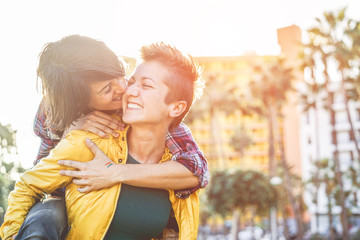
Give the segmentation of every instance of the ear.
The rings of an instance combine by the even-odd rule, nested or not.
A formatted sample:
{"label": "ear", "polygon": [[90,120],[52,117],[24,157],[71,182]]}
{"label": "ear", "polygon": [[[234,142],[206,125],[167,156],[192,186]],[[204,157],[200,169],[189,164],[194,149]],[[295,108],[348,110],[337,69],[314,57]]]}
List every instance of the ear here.
{"label": "ear", "polygon": [[178,102],[171,103],[170,106],[169,116],[173,118],[175,118],[179,116],[185,111],[187,106],[187,102],[185,101],[176,101]]}

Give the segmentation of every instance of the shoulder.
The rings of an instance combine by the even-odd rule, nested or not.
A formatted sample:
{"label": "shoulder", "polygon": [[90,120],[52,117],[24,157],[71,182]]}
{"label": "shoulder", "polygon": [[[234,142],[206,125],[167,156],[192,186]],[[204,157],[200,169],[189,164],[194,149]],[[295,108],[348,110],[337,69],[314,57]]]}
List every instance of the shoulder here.
{"label": "shoulder", "polygon": [[65,141],[74,146],[86,146],[85,142],[86,138],[90,139],[92,141],[97,144],[101,144],[108,142],[109,142],[113,139],[107,138],[102,138],[99,136],[95,134],[81,130],[72,130],[67,134],[66,138],[61,141],[62,143],[65,139]]}
{"label": "shoulder", "polygon": [[108,138],[103,138],[95,134],[91,133],[81,130],[74,130],[68,133],[66,137],[66,141],[71,145],[74,147],[80,147],[85,146],[86,148],[86,141],[85,143],[86,138],[90,139],[93,142],[102,150],[105,152],[109,151],[111,149],[115,150],[119,145],[122,148],[126,146],[126,136],[127,128],[126,129],[117,132],[121,135],[120,136],[116,138],[112,136]]}
{"label": "shoulder", "polygon": [[191,133],[190,128],[189,130],[188,126],[183,123],[181,123],[176,127],[174,128],[169,131],[171,135],[182,135]]}

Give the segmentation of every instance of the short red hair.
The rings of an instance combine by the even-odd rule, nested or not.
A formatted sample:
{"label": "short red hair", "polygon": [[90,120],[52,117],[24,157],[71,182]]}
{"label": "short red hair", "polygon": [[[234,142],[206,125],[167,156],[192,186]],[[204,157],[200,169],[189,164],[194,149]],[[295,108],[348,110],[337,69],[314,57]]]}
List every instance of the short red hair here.
{"label": "short red hair", "polygon": [[201,95],[205,85],[202,76],[202,69],[194,59],[188,54],[183,53],[171,45],[161,42],[159,43],[155,43],[143,46],[140,50],[141,54],[141,58],[144,62],[149,61],[155,61],[161,63],[168,71],[170,75],[165,83],[169,86],[169,91],[165,99],[165,103],[170,103],[173,101],[186,101],[187,106],[184,112],[171,123],[170,129],[179,125],[189,111],[191,106]]}

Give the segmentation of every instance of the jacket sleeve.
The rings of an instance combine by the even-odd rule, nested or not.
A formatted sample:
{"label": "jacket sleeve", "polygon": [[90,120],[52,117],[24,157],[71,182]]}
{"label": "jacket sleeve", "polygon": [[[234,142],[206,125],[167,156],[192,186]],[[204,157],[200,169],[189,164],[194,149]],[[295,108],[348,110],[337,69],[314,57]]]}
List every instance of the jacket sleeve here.
{"label": "jacket sleeve", "polygon": [[69,184],[73,178],[58,174],[61,169],[72,169],[57,164],[57,161],[63,159],[69,159],[81,161],[88,161],[92,158],[92,154],[89,149],[85,146],[85,134],[80,131],[74,131],[63,140],[51,151],[49,156],[43,159],[35,166],[21,176],[19,181],[16,182],[14,190],[10,194],[8,198],[8,207],[4,218],[4,222],[0,229],[0,235],[2,239],[6,239],[17,233],[26,217],[27,214],[31,207],[43,197],[43,193],[50,193]]}
{"label": "jacket sleeve", "polygon": [[207,161],[203,153],[199,148],[193,137],[189,128],[185,124],[181,123],[180,125],[168,133],[166,140],[166,145],[169,149],[173,156],[172,160],[179,162],[183,165],[196,176],[198,177],[199,181],[199,186],[189,189],[176,190],[176,195],[180,198],[186,198],[200,188],[204,188],[208,184],[210,175],[209,174]]}

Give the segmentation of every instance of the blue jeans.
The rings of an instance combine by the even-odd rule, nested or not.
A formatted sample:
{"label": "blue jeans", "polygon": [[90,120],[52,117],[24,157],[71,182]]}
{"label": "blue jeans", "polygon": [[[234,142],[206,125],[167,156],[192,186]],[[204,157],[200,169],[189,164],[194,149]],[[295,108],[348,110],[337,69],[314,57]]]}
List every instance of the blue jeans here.
{"label": "blue jeans", "polygon": [[17,235],[15,240],[60,240],[64,239],[68,231],[67,219],[65,202],[63,199],[51,198],[40,202],[34,205],[30,210]]}

